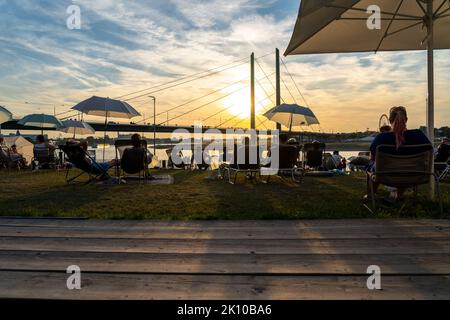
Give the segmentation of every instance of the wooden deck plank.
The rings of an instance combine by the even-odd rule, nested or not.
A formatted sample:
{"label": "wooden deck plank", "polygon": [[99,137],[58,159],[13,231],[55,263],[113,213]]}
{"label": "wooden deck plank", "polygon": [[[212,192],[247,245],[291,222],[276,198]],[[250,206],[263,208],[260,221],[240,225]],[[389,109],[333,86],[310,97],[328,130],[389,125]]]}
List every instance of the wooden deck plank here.
{"label": "wooden deck plank", "polygon": [[106,253],[90,252],[53,252],[31,251],[0,251],[0,270],[64,271],[70,265],[77,265],[87,272],[156,273],[211,274],[296,274],[300,275],[315,274],[364,275],[369,265],[379,265],[383,274],[450,274],[450,254],[392,255],[324,255],[305,254],[289,255],[266,254],[258,255],[238,254],[234,255],[226,254],[166,254],[110,252]]}
{"label": "wooden deck plank", "polygon": [[0,298],[73,299],[450,299],[450,276],[382,276],[382,290],[368,290],[366,286],[367,277],[357,276],[253,276],[183,275],[94,274],[82,273],[82,290],[67,290],[66,285],[67,274],[63,273],[35,272],[8,272],[2,271],[0,275]]}
{"label": "wooden deck plank", "polygon": [[[47,219],[22,219],[0,218],[0,298],[141,299],[450,299],[450,220],[330,220],[276,221],[122,221]],[[66,290],[66,267],[73,264],[81,266],[83,288],[80,292]],[[373,264],[381,266],[383,291],[369,291],[366,287],[367,267]]]}
{"label": "wooden deck plank", "polygon": [[275,240],[271,241],[255,239],[238,240],[208,239],[194,239],[190,240],[180,239],[140,239],[76,238],[20,237],[0,237],[0,250],[25,250],[58,251],[101,252],[132,252],[155,253],[196,253],[265,254],[400,254],[445,253],[450,253],[450,239],[356,239],[312,240]]}
{"label": "wooden deck plank", "polygon": [[99,228],[121,227],[124,228],[156,228],[193,229],[238,228],[247,229],[255,227],[258,228],[270,228],[279,227],[283,228],[296,227],[321,228],[321,227],[346,228],[375,227],[384,227],[382,226],[399,227],[425,226],[434,227],[450,227],[450,220],[440,219],[352,219],[326,220],[232,220],[186,221],[172,221],[150,220],[107,220],[73,219],[30,218],[10,218],[0,217],[0,226],[29,226],[52,227],[82,227],[91,226]]}
{"label": "wooden deck plank", "polygon": [[83,238],[118,238],[141,239],[362,239],[395,238],[450,238],[450,228],[423,226],[399,227],[383,226],[375,227],[343,228],[325,227],[321,228],[295,227],[282,227],[266,228],[259,227],[230,229],[226,228],[203,229],[199,228],[185,228],[181,229],[168,227],[164,228],[127,228],[121,227],[99,228],[91,226],[64,228],[60,227],[12,226],[0,226],[0,235],[11,237],[16,236],[39,237],[60,237]]}

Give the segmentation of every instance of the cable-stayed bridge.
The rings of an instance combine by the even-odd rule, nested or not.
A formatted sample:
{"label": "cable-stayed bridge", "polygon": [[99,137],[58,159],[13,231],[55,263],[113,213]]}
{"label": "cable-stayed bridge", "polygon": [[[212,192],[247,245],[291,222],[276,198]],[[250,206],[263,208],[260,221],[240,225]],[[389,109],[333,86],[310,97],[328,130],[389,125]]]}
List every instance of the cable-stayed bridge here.
{"label": "cable-stayed bridge", "polygon": [[[135,109],[150,106],[155,102],[155,111],[139,120],[128,123],[103,123],[92,121],[88,121],[96,131],[105,132],[156,132],[160,133],[171,132],[177,129],[194,130],[193,124],[200,121],[204,126],[203,130],[214,128],[224,131],[236,128],[248,128],[268,130],[280,128],[258,113],[256,109],[263,113],[272,107],[285,102],[298,103],[297,101],[306,106],[310,106],[305,98],[288,67],[276,48],[275,55],[275,72],[268,72],[264,67],[272,65],[267,63],[267,59],[274,56],[272,52],[257,57],[252,53],[250,57],[239,59],[227,64],[181,77],[156,85],[125,94],[114,98],[130,103]],[[249,64],[250,67],[246,75],[238,79],[234,79],[228,83],[198,96],[181,101],[178,105],[162,108],[158,107],[161,100],[159,96],[167,92],[192,86],[203,78],[213,82],[213,78]],[[17,104],[54,106],[54,115],[62,120],[71,119],[83,120],[83,115],[72,109],[66,104],[39,102],[16,102]],[[2,124],[2,129],[8,130],[41,130],[41,128],[20,126],[15,120]],[[245,97],[246,101],[237,101],[232,105],[224,105],[224,101],[234,96]],[[191,122],[186,123],[186,119],[192,119]],[[259,90],[259,97],[254,93]],[[62,107],[70,110],[61,111]],[[229,112],[232,108],[236,112]],[[246,98],[244,94],[249,94]]]}

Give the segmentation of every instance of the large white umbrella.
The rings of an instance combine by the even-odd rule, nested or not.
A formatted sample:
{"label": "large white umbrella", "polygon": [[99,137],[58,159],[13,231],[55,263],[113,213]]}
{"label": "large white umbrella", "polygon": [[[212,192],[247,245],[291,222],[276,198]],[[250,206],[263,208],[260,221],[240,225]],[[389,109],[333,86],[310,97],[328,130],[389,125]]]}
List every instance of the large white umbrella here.
{"label": "large white umbrella", "polygon": [[1,124],[2,124],[11,120],[12,118],[12,113],[4,107],[0,106],[0,134],[1,132]]}
{"label": "large white umbrella", "polygon": [[134,117],[140,116],[142,115],[129,104],[127,102],[103,97],[94,96],[77,104],[71,109],[79,111],[87,115],[99,116],[109,118],[123,118],[130,119]]}
{"label": "large white umbrella", "polygon": [[295,104],[282,104],[271,109],[264,114],[269,120],[274,121],[283,125],[288,128],[291,133],[292,127],[299,126],[309,126],[315,124],[320,124],[318,119],[310,108],[305,107]]}
{"label": "large white umbrella", "polygon": [[12,118],[12,113],[4,107],[0,106],[0,124],[4,123],[11,120]]}
{"label": "large white umbrella", "polygon": [[[134,109],[131,105],[124,101],[117,100],[104,97],[94,96],[77,104],[71,109],[79,111],[87,115],[89,115],[105,117],[105,123],[104,142],[106,142],[106,129],[108,121],[108,118],[121,118],[130,119],[141,115],[138,111]],[[103,161],[105,157],[105,147],[103,150]]]}
{"label": "large white umbrella", "polygon": [[64,128],[60,131],[67,133],[73,133],[73,134],[74,139],[76,135],[85,135],[94,134],[95,130],[88,123],[80,121],[74,120],[65,120],[64,122],[63,120]]}
{"label": "large white umbrella", "polygon": [[[450,0],[302,0],[299,13],[293,34],[285,55],[327,53],[415,50],[428,50],[428,97],[427,120],[428,136],[432,142],[434,138],[434,77],[433,49],[450,49]],[[379,30],[377,24],[377,20],[368,20],[373,17],[374,10],[379,8],[381,12]]]}
{"label": "large white umbrella", "polygon": [[64,128],[63,124],[59,119],[52,115],[42,114],[31,114],[24,117],[20,120],[19,119],[18,124],[25,126],[41,128],[41,132],[42,134],[44,129],[56,129],[56,130]]}

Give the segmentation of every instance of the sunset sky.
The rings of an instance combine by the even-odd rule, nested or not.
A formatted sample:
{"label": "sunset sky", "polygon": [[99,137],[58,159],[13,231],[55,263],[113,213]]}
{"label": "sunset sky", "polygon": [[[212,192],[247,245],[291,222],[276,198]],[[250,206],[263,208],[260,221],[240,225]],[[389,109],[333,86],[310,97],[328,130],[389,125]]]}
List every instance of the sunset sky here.
{"label": "sunset sky", "polygon": [[[275,55],[267,55],[278,47],[283,53],[289,41],[294,26],[299,4],[299,0],[132,0],[80,0],[74,1],[26,0],[0,0],[0,104],[11,110],[16,118],[35,112],[58,113],[66,111],[76,103],[93,95],[117,97],[246,58],[254,51],[270,82],[257,65],[256,77],[261,80],[257,87],[258,113],[273,106],[273,101],[265,96],[273,94]],[[291,56],[283,58],[306,101],[301,97],[287,73],[283,71],[282,77],[288,89],[282,83],[283,97],[286,102],[294,102],[311,107],[321,122],[321,130],[345,132],[377,128],[379,116],[395,104],[408,107],[411,128],[425,124],[426,84],[426,52],[398,52],[393,53],[342,54]],[[160,123],[232,92],[236,93],[170,123],[191,125],[194,121],[211,117],[204,124],[213,126],[232,118],[226,125],[248,126],[248,121],[237,122],[248,117],[250,96],[248,87],[249,63],[212,76],[156,93],[158,113],[219,89],[219,92],[158,117]],[[450,49],[435,53],[436,95],[436,127],[450,125]],[[66,27],[67,7],[72,4],[80,5],[82,22],[81,30],[70,30]],[[147,97],[128,101],[146,116],[152,115],[152,103]],[[228,111],[209,117],[227,107]],[[264,122],[265,126],[272,127],[271,122]]]}

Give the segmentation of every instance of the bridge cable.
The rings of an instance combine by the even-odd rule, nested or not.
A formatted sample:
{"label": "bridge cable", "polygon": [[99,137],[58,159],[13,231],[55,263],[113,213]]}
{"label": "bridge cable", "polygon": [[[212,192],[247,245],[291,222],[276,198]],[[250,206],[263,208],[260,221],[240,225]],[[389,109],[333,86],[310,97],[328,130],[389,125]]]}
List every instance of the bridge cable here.
{"label": "bridge cable", "polygon": [[[172,111],[196,101],[200,100],[207,97],[219,92],[223,91],[223,90],[240,83],[245,80],[249,77],[247,77],[240,80],[221,88],[208,93],[204,95],[194,99],[192,99],[186,102],[158,113],[155,115],[150,116],[143,120],[140,120],[138,123],[144,122],[154,117],[154,116],[157,117],[167,113],[168,112]],[[249,85],[245,86],[248,87],[248,86]],[[167,121],[168,120],[164,121],[167,122]]]}
{"label": "bridge cable", "polygon": [[283,59],[280,59],[285,69],[290,77],[296,88],[299,94],[305,103],[307,107],[311,106],[309,104],[300,90],[292,75],[289,71],[286,64]]}
{"label": "bridge cable", "polygon": [[[257,62],[257,63],[262,72],[264,73],[269,80],[270,83],[274,90],[276,91],[276,87],[275,86],[268,76],[267,77],[266,73],[262,67],[257,59],[254,60]],[[284,99],[283,98],[282,96],[281,98],[282,102],[285,103]]]}
{"label": "bridge cable", "polygon": [[[233,68],[243,64],[242,61],[248,60],[248,57],[246,57],[224,65],[213,68],[196,73],[190,75],[184,76],[178,79],[173,80],[157,85],[144,89],[134,92],[117,97],[114,99],[121,99],[125,97],[143,92],[157,88],[163,86],[194,77],[198,76],[204,73],[210,73],[215,70],[230,66],[237,63],[242,63],[233,67]],[[261,58],[268,56],[272,53],[267,53],[262,56],[258,57]],[[222,70],[218,72],[221,72],[226,70]]]}
{"label": "bridge cable", "polygon": [[[236,62],[218,67],[195,74],[194,73],[195,78],[189,80],[156,90],[137,96],[123,100],[126,101],[130,101],[147,95],[152,94],[159,92],[191,82],[197,80],[208,77],[215,74],[240,66],[248,62],[242,62],[237,65],[232,65],[241,61],[249,59],[244,57]],[[152,87],[145,90],[141,90],[140,92],[146,91],[155,88],[180,81],[180,79],[172,81],[168,83]],[[118,99],[134,94],[139,93],[138,91],[134,93],[118,97]],[[224,69],[218,71],[213,71],[215,70],[226,67],[224,66],[231,66]],[[262,58],[272,53],[267,53],[259,58]],[[188,76],[181,79],[187,79],[193,76]],[[205,75],[200,75],[206,72],[209,72]],[[211,70],[214,72],[210,72]]]}

